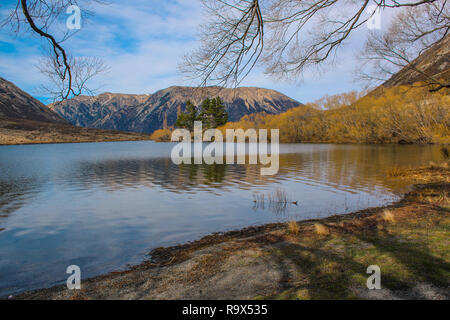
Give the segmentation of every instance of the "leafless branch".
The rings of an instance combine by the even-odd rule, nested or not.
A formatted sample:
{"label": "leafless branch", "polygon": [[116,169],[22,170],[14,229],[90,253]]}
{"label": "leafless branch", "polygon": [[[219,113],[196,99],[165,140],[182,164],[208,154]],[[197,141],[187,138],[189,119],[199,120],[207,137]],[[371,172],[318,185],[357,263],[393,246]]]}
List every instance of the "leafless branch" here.
{"label": "leafless branch", "polygon": [[377,84],[385,81],[402,69],[409,70],[415,74],[419,75],[421,79],[433,88],[439,87],[440,88],[448,87],[449,83],[432,74],[428,74],[416,60],[423,52],[437,45],[447,37],[450,26],[450,12],[448,6],[446,6],[447,0],[439,0],[425,6],[415,7],[409,7],[397,15],[389,27],[385,32],[373,32],[369,34],[364,47],[359,56],[362,64],[366,68],[358,67],[359,72],[358,75],[360,79],[365,81],[369,84]]}
{"label": "leafless branch", "polygon": [[[63,42],[70,38],[76,31],[72,32],[65,30],[59,40],[56,38],[56,31],[53,27],[61,16],[66,14],[66,9],[73,4],[83,8],[83,17],[93,14],[88,9],[88,1],[78,0],[18,0],[16,5],[11,11],[9,15],[0,23],[0,27],[10,26],[13,32],[20,33],[22,25],[27,26],[34,33],[45,39],[51,49],[46,60],[47,65],[46,68],[39,68],[45,75],[49,76],[50,82],[55,85],[55,89],[50,90],[55,93],[58,92],[57,96],[63,100],[67,99],[72,96],[80,95],[84,91],[90,91],[86,86],[86,81],[105,70],[105,66],[96,59],[88,58],[72,58],[63,46]],[[95,0],[95,2],[106,3],[105,1]]]}
{"label": "leafless branch", "polygon": [[[93,78],[98,75],[106,73],[109,69],[103,62],[101,59],[94,57],[74,57],[68,56],[68,64],[71,66],[72,80],[70,89],[74,97],[83,94],[94,95],[96,90],[86,84]],[[66,99],[65,93],[69,90],[67,81],[61,81],[63,76],[64,78],[65,66],[58,64],[56,59],[50,55],[41,59],[38,65],[38,70],[50,80],[50,85],[42,85],[40,89],[45,93],[53,98],[53,102]]]}
{"label": "leafless branch", "polygon": [[433,4],[440,0],[410,0],[406,1],[386,0],[363,0],[359,1],[349,0],[203,0],[209,19],[200,30],[201,42],[199,49],[186,57],[181,69],[190,78],[199,80],[202,85],[211,82],[223,85],[240,83],[256,65],[261,66],[269,74],[285,77],[300,76],[309,68],[315,68],[333,59],[347,39],[371,17],[365,13],[371,3],[386,10],[401,10],[398,8],[416,8]]}

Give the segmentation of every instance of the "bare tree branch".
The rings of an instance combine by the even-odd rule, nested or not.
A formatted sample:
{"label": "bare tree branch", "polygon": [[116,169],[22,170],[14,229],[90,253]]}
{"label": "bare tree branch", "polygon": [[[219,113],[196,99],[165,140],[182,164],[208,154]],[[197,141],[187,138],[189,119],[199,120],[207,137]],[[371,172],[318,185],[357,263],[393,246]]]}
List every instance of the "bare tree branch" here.
{"label": "bare tree branch", "polygon": [[[236,82],[242,77],[247,75],[248,71],[252,69],[262,53],[264,42],[263,21],[258,0],[226,2],[221,0],[210,3],[206,0],[204,3],[209,13],[213,18],[212,23],[205,28],[201,38],[202,44],[201,48],[190,56],[186,57],[186,71],[190,70],[195,78],[199,74],[206,74],[204,85],[207,79],[214,78],[215,81],[225,83],[230,79]],[[240,15],[234,15],[237,11]]]}
{"label": "bare tree branch", "polygon": [[[74,96],[80,95],[84,91],[88,92],[91,91],[86,85],[88,80],[102,72],[106,71],[104,64],[97,59],[93,58],[74,58],[67,52],[62,43],[72,36],[76,31],[70,32],[66,29],[58,41],[53,27],[61,16],[66,14],[66,9],[70,6],[75,5],[83,7],[83,17],[93,14],[88,9],[88,5],[89,1],[65,0],[18,0],[15,7],[4,21],[0,24],[0,28],[9,25],[16,34],[20,32],[21,26],[23,24],[27,25],[34,33],[45,39],[51,49],[48,55],[45,59],[46,62],[45,69],[41,62],[39,69],[43,74],[49,77],[50,82],[54,85],[53,89],[48,88],[44,91],[48,93],[52,93],[52,97],[64,100]],[[95,2],[106,3],[100,0],[95,0]]]}
{"label": "bare tree branch", "polygon": [[[109,69],[103,62],[101,59],[94,57],[69,57],[68,59],[68,63],[71,67],[72,79],[70,91],[73,93],[73,96],[78,96],[82,94],[94,95],[96,90],[86,84],[93,78],[98,75],[106,73]],[[62,76],[64,78],[65,66],[58,65],[57,60],[49,54],[49,56],[42,58],[38,65],[39,71],[49,79],[51,84],[50,86],[42,85],[40,89],[53,98],[53,102],[66,99],[65,95],[68,89],[69,90],[67,81],[61,81]]]}
{"label": "bare tree branch", "polygon": [[358,77],[369,84],[377,84],[387,80],[402,69],[410,70],[412,74],[415,74],[433,89],[449,87],[448,79],[441,79],[436,75],[427,73],[421,64],[416,61],[419,56],[424,52],[444,41],[448,34],[450,26],[450,12],[448,6],[446,6],[447,0],[440,0],[426,6],[414,7],[409,7],[397,15],[385,33],[377,32],[373,32],[369,34],[364,47],[359,56],[362,64],[365,68],[359,67]]}
{"label": "bare tree branch", "polygon": [[201,42],[199,49],[186,57],[181,69],[189,78],[199,80],[202,85],[212,82],[223,85],[240,83],[256,65],[264,67],[266,73],[284,77],[301,76],[306,69],[318,67],[332,60],[347,39],[371,17],[364,14],[371,3],[386,10],[397,10],[427,6],[440,0],[410,0],[404,1],[386,0],[236,0],[203,0],[209,20],[200,30]]}

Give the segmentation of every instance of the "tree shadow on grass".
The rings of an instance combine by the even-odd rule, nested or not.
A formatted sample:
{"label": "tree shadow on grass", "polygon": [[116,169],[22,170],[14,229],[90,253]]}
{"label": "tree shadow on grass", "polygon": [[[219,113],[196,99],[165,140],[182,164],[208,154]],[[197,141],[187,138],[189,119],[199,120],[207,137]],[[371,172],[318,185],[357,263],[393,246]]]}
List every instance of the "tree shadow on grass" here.
{"label": "tree shadow on grass", "polygon": [[[287,279],[294,281],[292,272],[285,266],[288,264],[294,267],[299,274],[305,276],[305,278],[291,285],[292,292],[288,292],[283,298],[298,298],[297,293],[305,290],[307,298],[315,300],[318,299],[353,299],[357,297],[352,289],[356,285],[355,276],[359,276],[365,279],[370,276],[366,272],[368,266],[360,263],[352,259],[345,255],[342,256],[330,251],[321,249],[313,246],[311,247],[298,244],[289,244],[282,247],[275,255],[275,259],[280,268],[283,273],[282,279],[284,283],[281,286],[286,288]],[[408,285],[401,280],[387,275],[382,278],[387,283],[396,283],[404,286]],[[362,289],[368,290],[365,283],[361,283]]]}
{"label": "tree shadow on grass", "polygon": [[[368,265],[358,262],[347,250],[340,255],[333,250],[322,249],[328,236],[311,245],[305,245],[297,243],[284,243],[272,254],[283,275],[280,281],[280,287],[285,290],[284,294],[274,296],[270,298],[281,298],[338,299],[351,299],[358,298],[355,292],[355,286],[362,286],[357,289],[368,290],[366,286],[366,280],[370,275],[366,273]],[[383,256],[387,254],[404,268],[406,273],[414,275],[413,279],[388,272],[381,270],[382,288],[392,290],[410,290],[420,281],[440,287],[445,287],[449,285],[448,276],[450,265],[445,261],[430,254],[425,243],[412,243],[405,239],[393,236],[385,231],[366,230],[362,232],[352,232],[351,235],[359,239],[361,244],[365,244],[375,249],[376,255],[372,264],[383,264]],[[293,267],[299,275],[305,278],[297,280],[292,271]],[[449,299],[450,295],[444,293],[445,297]],[[352,245],[345,241],[344,246]],[[336,228],[336,226],[327,226],[331,228]]]}
{"label": "tree shadow on grass", "polygon": [[[355,234],[360,240],[369,242],[375,246],[380,252],[389,254],[392,256],[407,269],[408,273],[414,275],[414,280],[433,284],[439,287],[446,287],[450,285],[449,277],[450,271],[450,264],[446,261],[429,253],[429,249],[426,243],[422,242],[412,242],[396,235],[395,237],[384,230],[380,232],[382,235],[370,236],[364,236],[359,234]],[[396,283],[391,283],[385,280],[385,285],[395,288],[397,287]],[[446,298],[450,298],[449,294]]]}

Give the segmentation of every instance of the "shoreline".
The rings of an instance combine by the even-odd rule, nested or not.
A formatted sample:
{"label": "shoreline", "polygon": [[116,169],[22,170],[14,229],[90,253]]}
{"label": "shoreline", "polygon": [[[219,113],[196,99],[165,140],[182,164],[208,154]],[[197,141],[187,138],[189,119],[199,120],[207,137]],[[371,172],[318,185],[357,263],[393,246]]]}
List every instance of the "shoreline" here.
{"label": "shoreline", "polygon": [[[297,227],[292,229],[292,223],[276,223],[208,235],[198,240],[169,247],[157,248],[149,253],[149,259],[124,271],[114,272],[82,280],[82,290],[70,291],[63,285],[20,293],[12,299],[220,299],[287,298],[285,293],[301,287],[301,293],[297,293],[296,298],[319,299],[325,298],[342,299],[353,298],[374,299],[381,294],[381,298],[396,298],[400,297],[425,298],[416,294],[421,288],[437,299],[450,299],[445,290],[450,284],[446,275],[450,275],[450,259],[447,247],[440,248],[437,256],[432,256],[426,251],[415,252],[415,244],[410,248],[408,241],[404,240],[391,244],[412,252],[399,260],[414,259],[417,255],[416,268],[421,266],[422,260],[436,262],[436,266],[426,267],[427,273],[419,272],[425,281],[407,282],[410,266],[397,275],[396,263],[384,278],[391,282],[384,292],[366,291],[363,286],[358,287],[358,281],[364,284],[360,262],[347,261],[346,254],[339,256],[343,252],[360,251],[363,246],[375,251],[381,250],[375,245],[366,243],[371,239],[375,242],[380,241],[383,249],[392,240],[384,234],[391,229],[404,236],[413,230],[420,234],[422,229],[413,227],[430,219],[438,222],[431,231],[436,233],[438,243],[448,243],[450,221],[449,217],[448,198],[450,187],[448,179],[448,169],[441,169],[438,175],[431,169],[416,169],[428,182],[431,178],[423,174],[428,173],[439,180],[445,181],[416,185],[398,201],[388,206],[369,208],[352,213],[296,222]],[[317,263],[325,257],[333,257],[326,265],[341,264],[351,266],[352,272],[332,270],[325,280],[318,277],[320,284],[309,281],[308,285],[296,285],[297,273],[302,273],[301,279],[315,277],[308,268],[304,270],[304,265],[316,265],[320,274],[325,267]],[[294,248],[303,254],[318,254],[317,259],[307,259],[297,262],[298,255],[291,252]],[[337,284],[335,277],[341,277],[342,272],[348,287]],[[380,264],[386,260],[384,251],[381,257],[372,257]],[[445,278],[437,278],[427,274],[431,271]],[[428,233],[426,240],[419,235],[421,241],[430,241]],[[334,293],[336,284],[341,291]],[[361,260],[367,253],[361,252]],[[326,243],[325,247],[316,247]],[[426,245],[427,250],[433,247]]]}
{"label": "shoreline", "polygon": [[[136,137],[114,138],[108,139],[108,138],[97,140],[90,140],[90,139],[75,141],[76,140],[48,141],[27,142],[17,143],[0,143],[0,147],[3,146],[14,146],[37,145],[41,145],[64,144],[92,143],[113,142],[124,142],[147,141],[154,141],[144,136],[140,137]],[[119,133],[119,135],[122,134],[126,135],[128,133],[124,132],[123,133]],[[137,132],[136,135],[140,135]]]}
{"label": "shoreline", "polygon": [[[178,143],[173,141],[159,141],[154,139],[148,138],[149,134],[121,131],[112,131],[119,134],[128,135],[126,134],[135,135],[142,135],[142,137],[136,137],[128,139],[121,139],[89,140],[85,140],[75,141],[76,140],[65,141],[34,142],[14,143],[0,143],[0,146],[8,146],[31,145],[61,144],[91,143],[110,142],[122,142],[145,141],[151,141],[157,143]],[[286,145],[307,144],[314,145],[314,144],[321,145],[343,145],[366,146],[393,146],[391,145],[402,146],[414,145],[423,146],[448,146],[448,143],[360,143],[338,142],[325,142],[305,141],[300,142],[282,143],[279,145]],[[89,127],[84,129],[90,129]]]}
{"label": "shoreline", "polygon": [[11,144],[5,143],[0,143],[0,147],[3,146],[25,146],[38,145],[69,144],[80,144],[99,143],[120,142],[129,142],[150,141],[154,141],[149,139],[143,138],[135,138],[137,139],[121,140],[123,139],[111,140],[103,140],[93,141],[89,140],[83,141],[75,141],[45,142],[40,142],[12,143]]}
{"label": "shoreline", "polygon": [[[143,134],[131,132],[121,131],[112,131],[119,134],[142,135],[142,137],[136,137],[129,139],[119,139],[91,140],[83,140],[77,141],[73,140],[67,141],[57,141],[41,142],[39,141],[35,142],[13,143],[0,143],[0,146],[8,146],[31,145],[60,144],[92,143],[109,142],[122,142],[145,141],[152,141],[156,143],[178,143],[173,141],[160,141],[146,137],[150,134]],[[323,145],[344,145],[367,146],[390,146],[394,145],[403,146],[411,145],[428,146],[447,146],[450,144],[444,143],[378,143],[358,143],[336,142],[321,142],[301,141],[303,142],[280,143],[280,145],[312,144]],[[90,129],[89,127],[84,129]]]}
{"label": "shoreline", "polygon": [[80,127],[67,124],[51,123],[29,120],[13,119],[0,117],[0,146],[23,145],[50,144],[73,143],[115,142],[122,141],[147,141],[151,139],[149,134],[129,132]]}

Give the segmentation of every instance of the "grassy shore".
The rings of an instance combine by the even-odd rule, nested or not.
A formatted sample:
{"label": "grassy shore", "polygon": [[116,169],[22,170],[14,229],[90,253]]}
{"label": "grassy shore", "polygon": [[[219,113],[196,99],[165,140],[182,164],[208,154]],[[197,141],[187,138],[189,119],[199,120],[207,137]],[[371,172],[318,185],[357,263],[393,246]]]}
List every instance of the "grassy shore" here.
{"label": "grassy shore", "polygon": [[[82,281],[82,290],[70,291],[63,286],[26,293],[12,298],[23,299],[406,299],[450,299],[450,269],[450,235],[449,170],[445,166],[402,171],[395,178],[421,182],[399,202],[387,207],[373,208],[350,214],[333,216],[326,219],[268,225],[208,236],[194,242],[172,247],[155,249],[151,253],[151,259],[127,271],[114,273]],[[366,270],[369,265],[378,265],[381,270],[381,290],[368,290],[366,285],[367,277]]]}
{"label": "grassy shore", "polygon": [[130,141],[149,140],[150,136],[148,135],[136,133],[76,127],[69,125],[42,122],[27,120],[18,120],[14,119],[0,118],[0,145],[35,144],[58,143],[104,142],[109,141]]}

